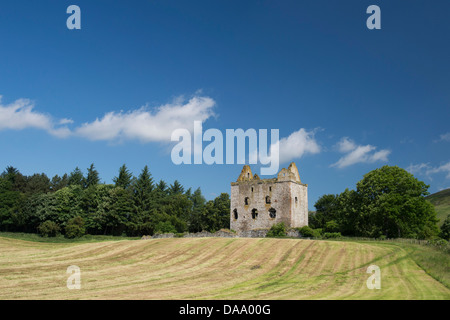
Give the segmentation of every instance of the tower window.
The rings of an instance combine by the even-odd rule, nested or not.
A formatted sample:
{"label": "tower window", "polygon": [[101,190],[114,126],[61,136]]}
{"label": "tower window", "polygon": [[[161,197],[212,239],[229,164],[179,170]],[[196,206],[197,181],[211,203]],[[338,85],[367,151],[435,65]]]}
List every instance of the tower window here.
{"label": "tower window", "polygon": [[295,204],[299,203],[298,202],[298,198],[296,196],[295,198]]}
{"label": "tower window", "polygon": [[265,199],[266,204],[270,204],[271,202],[270,196],[266,196]]}
{"label": "tower window", "polygon": [[276,210],[274,208],[270,208],[269,211],[269,215],[271,219],[272,217],[272,219],[276,217]]}
{"label": "tower window", "polygon": [[244,204],[247,205],[249,205],[249,199],[247,196],[244,200]]}
{"label": "tower window", "polygon": [[273,191],[272,190],[272,187],[269,187],[269,192]]}
{"label": "tower window", "polygon": [[254,190],[252,186],[251,190],[253,193]]}
{"label": "tower window", "polygon": [[251,213],[252,215],[253,220],[254,219],[256,219],[258,215],[258,210],[254,208],[254,210],[253,208]]}
{"label": "tower window", "polygon": [[236,219],[237,221],[238,217],[238,213],[237,209],[234,209],[233,211],[234,219]]}

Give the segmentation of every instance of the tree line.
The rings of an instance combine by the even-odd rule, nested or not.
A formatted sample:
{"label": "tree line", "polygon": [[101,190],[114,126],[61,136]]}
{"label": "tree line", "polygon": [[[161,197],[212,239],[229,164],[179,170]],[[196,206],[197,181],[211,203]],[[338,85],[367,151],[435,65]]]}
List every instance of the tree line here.
{"label": "tree line", "polygon": [[69,174],[57,175],[50,179],[45,173],[27,176],[20,173],[18,169],[9,165],[0,176],[0,231],[40,233],[49,236],[61,233],[69,237],[77,237],[85,234],[100,235],[116,235],[139,236],[170,232],[177,233],[207,231],[214,232],[223,228],[229,228],[229,215],[230,201],[228,193],[223,193],[214,199],[207,201],[199,188],[194,191],[190,188],[186,189],[176,180],[170,185],[163,180],[155,183],[147,165],[136,178],[124,164],[111,184],[100,183],[99,174],[93,163],[85,174],[77,167]]}
{"label": "tree line", "polygon": [[[83,234],[140,236],[158,233],[177,233],[207,231],[214,232],[223,228],[229,228],[230,212],[230,199],[228,193],[223,193],[213,200],[207,201],[199,188],[192,192],[192,188],[186,189],[176,180],[170,185],[163,180],[155,183],[147,165],[136,178],[123,164],[112,184],[100,183],[99,174],[92,163],[85,174],[77,167],[69,174],[57,175],[50,179],[43,173],[26,176],[10,165],[0,176],[0,231],[27,232],[51,236],[61,233],[70,238],[82,236]],[[366,174],[356,185],[355,191],[347,189],[339,194],[326,194],[319,198],[315,204],[316,211],[309,214],[309,227],[302,228],[302,233],[307,236],[339,235],[378,238],[406,238],[429,239],[439,236],[444,239],[450,239],[450,216],[438,230],[435,207],[425,199],[429,186],[417,179],[407,171],[396,166],[384,166]]]}
{"label": "tree line", "polygon": [[424,197],[429,194],[428,189],[430,187],[405,170],[396,166],[384,166],[367,173],[356,185],[356,190],[347,189],[339,194],[325,194],[315,204],[316,211],[309,214],[309,226],[324,232],[338,232],[343,235],[376,238],[406,238],[427,239],[441,237],[448,240],[449,236],[448,223],[439,230],[434,206]]}

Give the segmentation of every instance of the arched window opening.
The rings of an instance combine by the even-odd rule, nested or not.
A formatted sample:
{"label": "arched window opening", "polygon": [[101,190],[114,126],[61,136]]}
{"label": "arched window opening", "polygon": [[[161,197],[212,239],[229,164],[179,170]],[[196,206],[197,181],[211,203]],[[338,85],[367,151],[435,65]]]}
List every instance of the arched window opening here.
{"label": "arched window opening", "polygon": [[271,202],[270,196],[266,196],[265,199],[266,204],[270,204]]}
{"label": "arched window opening", "polygon": [[238,217],[238,213],[237,209],[234,209],[233,211],[234,219],[236,219],[237,221]]}
{"label": "arched window opening", "polygon": [[252,215],[253,220],[254,219],[256,219],[258,215],[258,210],[254,208],[254,210],[253,208],[251,213]]}
{"label": "arched window opening", "polygon": [[249,199],[247,196],[244,200],[244,204],[247,205],[249,205]]}

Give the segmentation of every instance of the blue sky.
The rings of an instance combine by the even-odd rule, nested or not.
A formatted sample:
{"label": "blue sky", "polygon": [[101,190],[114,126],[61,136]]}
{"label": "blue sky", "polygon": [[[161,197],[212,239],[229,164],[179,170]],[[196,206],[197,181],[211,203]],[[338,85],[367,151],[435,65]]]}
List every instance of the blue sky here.
{"label": "blue sky", "polygon": [[[51,176],[71,171],[77,166],[84,170],[93,162],[105,183],[110,183],[123,162],[136,174],[147,164],[155,180],[163,179],[170,183],[177,179],[187,187],[200,188],[208,199],[230,190],[230,183],[238,178],[242,165],[173,165],[170,155],[170,131],[180,123],[189,126],[196,119],[203,120],[203,129],[278,129],[286,151],[281,168],[295,160],[303,182],[309,184],[309,208],[322,194],[342,192],[346,188],[352,189],[365,173],[384,165],[399,165],[430,185],[431,193],[450,187],[450,25],[448,21],[449,1],[369,1],[359,0],[335,1],[68,1],[18,1],[3,1],[0,5],[0,153],[0,169],[12,164],[25,174],[44,172]],[[75,4],[81,8],[81,30],[70,30],[66,28],[67,6]],[[366,8],[373,3],[381,7],[381,30],[368,30]]]}

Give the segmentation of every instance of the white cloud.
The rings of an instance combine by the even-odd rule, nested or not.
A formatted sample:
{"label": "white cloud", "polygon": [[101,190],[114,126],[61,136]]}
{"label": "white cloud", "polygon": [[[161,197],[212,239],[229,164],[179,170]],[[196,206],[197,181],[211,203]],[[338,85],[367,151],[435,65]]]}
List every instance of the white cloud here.
{"label": "white cloud", "polygon": [[336,145],[337,149],[340,153],[347,153],[342,157],[335,163],[330,166],[335,167],[342,168],[359,163],[371,163],[375,162],[380,161],[386,162],[391,151],[386,149],[374,152],[372,152],[376,150],[376,147],[371,145],[358,145],[352,140],[347,137],[343,137]]}
{"label": "white cloud", "polygon": [[446,173],[446,178],[449,179],[450,179],[450,161],[438,167],[432,167],[427,169],[426,174],[428,175],[440,173]]}
{"label": "white cloud", "polygon": [[388,161],[388,157],[391,152],[390,150],[384,149],[379,151],[378,151],[373,154],[370,158],[370,161],[368,162],[372,162],[381,161],[386,162]]}
{"label": "white cloud", "polygon": [[414,175],[419,174],[421,174],[426,170],[430,168],[429,164],[421,163],[419,164],[411,164],[405,169],[409,172]]}
{"label": "white cloud", "polygon": [[314,136],[316,131],[307,131],[302,128],[301,129],[292,133],[292,134],[285,138],[280,139],[279,144],[279,155],[280,163],[285,163],[290,161],[296,158],[301,158],[303,155],[308,153],[315,154],[319,153],[321,149]]}
{"label": "white cloud", "polygon": [[8,105],[2,105],[1,100],[2,96],[0,96],[0,130],[22,130],[28,128],[32,128],[44,130],[53,135],[59,137],[65,137],[70,134],[70,130],[65,127],[56,128],[52,117],[48,115],[34,111],[34,103],[27,99],[19,99]]}
{"label": "white cloud", "polygon": [[351,140],[346,137],[340,140],[337,145],[339,152],[344,153],[350,152],[351,151],[357,148],[356,144]]}
{"label": "white cloud", "polygon": [[35,111],[33,102],[27,99],[19,99],[8,105],[2,105],[0,95],[0,130],[22,130],[28,128],[33,128],[43,130],[54,136],[62,138],[70,136],[78,136],[92,140],[122,141],[136,139],[145,142],[170,142],[171,133],[177,128],[184,128],[192,132],[194,121],[204,121],[214,115],[213,108],[216,102],[209,97],[195,96],[186,101],[181,97],[176,98],[173,102],[150,110],[147,106],[127,112],[109,112],[100,119],[85,123],[72,130],[66,127],[74,121],[66,118],[55,120],[49,115]]}
{"label": "white cloud", "polygon": [[192,132],[194,121],[204,121],[214,115],[213,108],[215,105],[215,101],[208,97],[195,96],[186,102],[179,98],[172,103],[161,106],[151,110],[146,107],[124,113],[122,112],[110,112],[106,114],[101,118],[89,123],[85,123],[75,129],[75,134],[90,140],[106,140],[111,141],[116,140],[120,141],[136,139],[145,142],[170,142],[171,135],[174,130],[180,128],[184,128]]}
{"label": "white cloud", "polygon": [[443,134],[440,135],[440,140],[438,141],[445,141],[450,142],[450,132]]}
{"label": "white cloud", "polygon": [[64,118],[60,120],[59,123],[61,125],[67,124],[71,124],[75,122],[71,119]]}
{"label": "white cloud", "polygon": [[410,164],[406,169],[406,170],[414,175],[423,175],[427,176],[430,180],[433,180],[431,176],[437,174],[442,173],[446,174],[446,179],[450,179],[450,161],[446,163],[439,166],[434,167],[426,163],[414,164]]}

